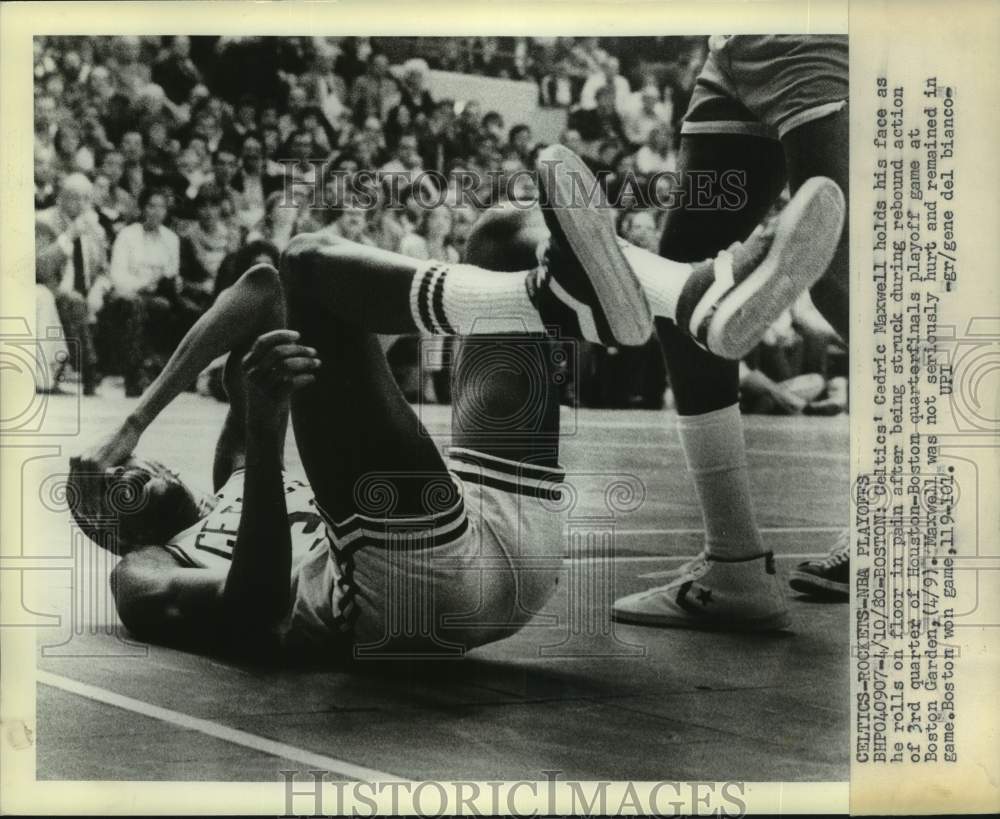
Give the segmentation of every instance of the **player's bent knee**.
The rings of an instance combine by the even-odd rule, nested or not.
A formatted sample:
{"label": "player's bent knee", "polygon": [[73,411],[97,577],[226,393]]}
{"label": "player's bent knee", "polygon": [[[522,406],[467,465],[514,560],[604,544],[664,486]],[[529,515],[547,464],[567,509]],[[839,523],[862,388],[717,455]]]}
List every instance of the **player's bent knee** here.
{"label": "player's bent knee", "polygon": [[273,298],[282,292],[281,278],[277,270],[270,264],[258,264],[247,270],[240,278],[237,283],[240,288],[248,290],[265,298]]}

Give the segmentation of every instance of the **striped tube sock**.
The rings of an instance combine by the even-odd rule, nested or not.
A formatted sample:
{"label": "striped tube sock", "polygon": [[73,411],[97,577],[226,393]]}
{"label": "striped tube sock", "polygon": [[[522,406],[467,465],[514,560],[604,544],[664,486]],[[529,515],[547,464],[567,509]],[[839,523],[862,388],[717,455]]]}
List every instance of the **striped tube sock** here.
{"label": "striped tube sock", "polygon": [[411,315],[423,335],[462,335],[512,333],[544,333],[544,326],[528,294],[525,280],[530,272],[510,273],[489,271],[469,264],[449,264],[431,261],[415,273],[410,292]]}
{"label": "striped tube sock", "polygon": [[743,428],[738,404],[717,410],[694,416],[677,416],[677,427],[681,443],[699,498],[704,520],[706,550],[711,557],[730,560],[758,556],[765,551],[755,520],[751,498]]}
{"label": "striped tube sock", "polygon": [[676,321],[677,308],[685,285],[693,271],[693,265],[672,261],[620,239],[620,245],[627,260],[639,280],[645,292],[654,316],[661,317]]}

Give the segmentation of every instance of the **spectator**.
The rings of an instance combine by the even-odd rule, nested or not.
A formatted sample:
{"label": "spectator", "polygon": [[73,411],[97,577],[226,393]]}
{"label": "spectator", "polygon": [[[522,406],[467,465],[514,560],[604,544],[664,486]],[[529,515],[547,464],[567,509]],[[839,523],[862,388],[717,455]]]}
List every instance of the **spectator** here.
{"label": "spectator", "polygon": [[410,106],[401,102],[390,111],[384,126],[384,133],[386,145],[389,150],[395,150],[402,135],[416,132],[414,113]]}
{"label": "spectator", "polygon": [[574,89],[570,57],[566,56],[555,62],[553,72],[543,77],[540,83],[540,95],[542,104],[547,106],[568,108],[575,102]]}
{"label": "spectator", "polygon": [[112,57],[107,63],[111,71],[112,80],[117,90],[130,99],[137,98],[141,89],[151,81],[150,67],[142,60],[142,42],[138,36],[119,36],[112,38]]}
{"label": "spectator", "polygon": [[636,152],[635,159],[636,170],[640,175],[649,176],[663,172],[676,171],[676,156],[673,150],[671,133],[668,125],[659,125],[650,131],[646,144]]}
{"label": "spectator", "polygon": [[203,312],[209,306],[218,269],[224,257],[239,248],[239,236],[222,217],[224,193],[212,183],[205,183],[200,190],[195,204],[197,220],[181,242],[180,253],[180,271],[182,282],[182,293],[186,300],[186,305],[188,316],[197,311]]}
{"label": "spectator", "polygon": [[367,216],[365,210],[353,202],[349,202],[338,209],[335,221],[324,231],[336,236],[354,242],[368,246],[376,247],[376,242],[370,235],[368,231]]}
{"label": "spectator", "polygon": [[601,65],[600,69],[589,76],[580,94],[580,107],[585,110],[592,110],[598,106],[596,95],[598,90],[607,88],[611,90],[615,108],[620,114],[626,111],[630,99],[631,91],[628,80],[619,73],[620,64],[617,57],[608,56]]}
{"label": "spectator", "polygon": [[534,150],[531,128],[527,124],[521,123],[513,126],[510,130],[508,138],[508,147],[516,153],[527,168],[531,166],[531,156]]}
{"label": "spectator", "polygon": [[575,153],[582,155],[586,152],[586,147],[579,131],[574,128],[567,128],[560,134],[559,143],[570,149]]}
{"label": "spectator", "polygon": [[378,53],[372,55],[368,63],[368,71],[356,80],[349,96],[349,104],[354,114],[356,124],[360,125],[371,115],[382,121],[386,120],[389,111],[401,100],[399,84],[390,73],[388,59],[385,54]]}
{"label": "spectator", "polygon": [[467,100],[462,109],[456,127],[456,145],[458,156],[467,157],[474,153],[475,143],[481,132],[481,110],[479,100]]}
{"label": "spectator", "polygon": [[453,100],[441,100],[436,103],[433,114],[419,133],[419,148],[424,168],[441,173],[458,154],[455,117]]}
{"label": "spectator", "polygon": [[57,115],[58,107],[55,99],[47,95],[41,95],[34,100],[34,148],[36,156],[55,152],[55,136],[58,130]]}
{"label": "spectator", "polygon": [[238,215],[240,223],[248,230],[258,223],[264,215],[266,198],[273,192],[282,189],[282,177],[268,174],[265,167],[263,143],[255,133],[247,133],[242,140],[239,170],[232,181],[232,186],[241,196],[241,205]]}
{"label": "spectator", "polygon": [[596,107],[592,109],[579,108],[569,116],[569,127],[578,131],[584,141],[591,144],[591,149],[583,153],[595,156],[593,148],[596,143],[611,139],[616,140],[623,144],[627,142],[621,118],[615,108],[615,97],[612,87],[605,85],[596,90]]}
{"label": "spectator", "polygon": [[106,270],[106,240],[92,205],[93,185],[82,173],[73,173],[63,180],[55,206],[37,212],[35,230],[36,252],[36,281],[48,287],[54,293],[56,305],[66,337],[79,349],[80,373],[84,395],[94,395],[98,380],[97,360],[93,328],[104,287],[103,276]]}
{"label": "spectator", "polygon": [[506,136],[503,117],[498,111],[489,111],[483,116],[481,127],[484,132],[490,135],[498,146],[504,143]]}
{"label": "spectator", "polygon": [[93,172],[95,160],[92,150],[82,142],[82,136],[80,128],[74,120],[66,120],[60,124],[54,138],[53,146],[55,152],[56,170],[61,174],[69,174],[77,171],[89,174]]}
{"label": "spectator", "polygon": [[417,124],[422,124],[432,115],[434,107],[434,101],[426,86],[429,69],[426,61],[420,58],[415,58],[406,61],[402,67],[402,82],[400,86],[400,104],[407,106],[413,114],[414,120]]}
{"label": "spectator", "polygon": [[54,160],[54,152],[40,152],[36,151],[34,157],[34,207],[36,211],[48,208],[55,204],[58,191],[56,183],[58,178],[58,173]]}
{"label": "spectator", "polygon": [[437,192],[436,186],[430,176],[424,172],[416,135],[411,132],[400,137],[394,157],[381,168],[383,173],[396,177],[395,185],[397,190],[401,184],[409,185],[420,184],[422,196],[433,197]]}
{"label": "spectator", "polygon": [[227,147],[223,146],[212,156],[212,173],[208,181],[203,185],[212,185],[220,199],[223,216],[238,221],[240,212],[244,210],[243,201],[243,194],[235,189],[234,184],[239,168],[235,152]]}
{"label": "spectator", "polygon": [[[118,233],[130,222],[134,212],[134,202],[128,194],[119,188],[113,188],[110,178],[102,173],[96,173],[93,184],[93,202],[101,226],[109,243],[113,242]],[[119,195],[125,199],[119,200]]]}
{"label": "spectator", "polygon": [[111,279],[112,289],[102,318],[103,336],[113,343],[119,355],[127,397],[140,396],[155,373],[156,361],[167,357],[179,337],[174,328],[174,311],[179,289],[179,240],[176,234],[164,225],[167,213],[167,198],[165,193],[153,190],[145,190],[141,199],[142,220],[121,230],[115,242],[112,254]]}
{"label": "spectator", "polygon": [[123,173],[119,184],[136,199],[146,186],[146,173],[144,163],[144,148],[142,134],[135,130],[129,130],[122,134],[119,150],[123,160]]}
{"label": "spectator", "polygon": [[403,238],[400,245],[400,253],[418,259],[431,259],[453,263],[459,262],[459,255],[451,240],[452,218],[450,209],[445,205],[424,209],[414,230]]}
{"label": "spectator", "polygon": [[286,201],[284,191],[277,190],[267,196],[265,202],[264,215],[260,223],[247,234],[247,242],[265,241],[275,246],[282,253],[297,230],[297,223],[299,216],[299,209]]}
{"label": "spectator", "polygon": [[651,131],[660,126],[672,126],[672,107],[662,101],[659,89],[654,85],[646,85],[638,92],[632,95],[623,114],[623,120],[626,137],[632,145],[637,147],[646,144]]}

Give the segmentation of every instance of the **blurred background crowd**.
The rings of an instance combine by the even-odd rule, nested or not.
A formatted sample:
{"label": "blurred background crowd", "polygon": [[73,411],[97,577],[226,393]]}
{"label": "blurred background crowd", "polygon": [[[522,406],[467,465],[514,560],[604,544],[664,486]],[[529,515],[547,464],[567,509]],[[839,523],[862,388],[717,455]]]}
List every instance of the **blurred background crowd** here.
{"label": "blurred background crowd", "polygon": [[[255,261],[276,261],[294,234],[319,230],[419,258],[460,261],[478,209],[507,198],[530,199],[537,193],[528,171],[541,144],[557,139],[583,156],[620,208],[620,233],[636,244],[656,252],[666,211],[650,206],[650,196],[615,197],[627,177],[658,184],[675,169],[679,122],[706,52],[704,37],[580,38],[125,37],[39,37],[34,40],[34,161],[38,327],[59,327],[73,350],[71,368],[55,353],[38,387],[50,391],[76,377],[85,396],[121,383],[127,396],[140,395],[182,337],[220,292]],[[743,368],[744,411],[837,413],[846,406],[846,354],[832,332],[805,297],[775,327]],[[607,350],[583,344],[565,381],[568,399],[586,406],[659,408],[670,399],[665,368],[656,338],[640,350]],[[414,339],[385,339],[389,360],[410,399],[448,401],[448,374],[442,362],[420,367]],[[404,184],[361,204],[344,181],[369,170],[390,173]],[[507,80],[479,86],[483,96],[450,96],[439,88],[451,74]],[[512,119],[504,96],[514,83],[531,88],[538,116]],[[208,372],[201,388],[222,398],[217,380]],[[543,120],[551,133],[536,133]]]}

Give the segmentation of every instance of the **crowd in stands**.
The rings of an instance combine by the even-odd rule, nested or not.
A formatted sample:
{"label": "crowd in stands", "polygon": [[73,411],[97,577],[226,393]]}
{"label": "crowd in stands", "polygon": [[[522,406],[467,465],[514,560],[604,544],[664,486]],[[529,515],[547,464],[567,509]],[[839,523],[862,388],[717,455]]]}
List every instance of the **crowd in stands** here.
{"label": "crowd in stands", "polygon": [[[181,338],[219,293],[256,260],[276,261],[295,233],[320,230],[415,257],[460,261],[478,209],[508,197],[528,200],[536,193],[530,174],[538,144],[529,122],[506,122],[487,99],[450,99],[436,95],[430,71],[436,69],[535,82],[540,106],[566,109],[566,126],[558,139],[587,159],[610,194],[620,190],[625,178],[645,180],[676,167],[678,121],[704,54],[703,38],[416,38],[75,36],[34,38],[34,151],[38,326],[60,325],[73,350],[83,394],[94,394],[104,375],[121,375],[127,396],[140,395]],[[664,365],[654,342],[644,351],[597,353],[572,380],[581,400],[604,405],[660,406],[665,386]],[[621,203],[623,235],[655,251],[664,213],[648,207],[647,190]],[[358,194],[358,177],[374,170],[394,184],[374,184],[367,199]],[[408,388],[414,397],[429,398],[435,389],[419,383]],[[59,368],[54,364],[45,389],[58,389]],[[627,372],[617,385],[600,370]],[[437,379],[438,398],[448,391]]]}

